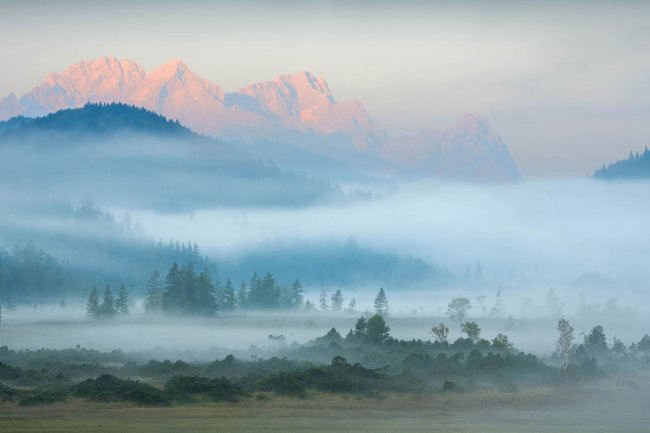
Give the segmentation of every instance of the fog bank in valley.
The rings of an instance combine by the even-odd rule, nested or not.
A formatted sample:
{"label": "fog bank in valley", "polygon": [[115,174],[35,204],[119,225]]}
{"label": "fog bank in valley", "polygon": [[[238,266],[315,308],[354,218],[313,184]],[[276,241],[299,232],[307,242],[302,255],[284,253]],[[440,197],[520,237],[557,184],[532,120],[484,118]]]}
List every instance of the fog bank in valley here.
{"label": "fog bank in valley", "polygon": [[443,265],[458,274],[463,274],[469,265],[472,272],[480,265],[483,279],[497,285],[528,286],[539,284],[564,286],[586,285],[623,288],[637,294],[649,276],[645,263],[650,249],[649,234],[645,229],[650,211],[650,190],[646,182],[610,183],[584,179],[527,182],[486,186],[482,185],[433,183],[400,184],[373,190],[373,198],[358,200],[350,203],[293,208],[232,208],[163,215],[150,212],[135,212],[135,216],[153,236],[199,239],[204,249],[218,259],[240,255],[254,249],[271,248],[275,245],[308,240],[312,242],[343,242],[352,239],[362,245],[419,257],[428,262]]}

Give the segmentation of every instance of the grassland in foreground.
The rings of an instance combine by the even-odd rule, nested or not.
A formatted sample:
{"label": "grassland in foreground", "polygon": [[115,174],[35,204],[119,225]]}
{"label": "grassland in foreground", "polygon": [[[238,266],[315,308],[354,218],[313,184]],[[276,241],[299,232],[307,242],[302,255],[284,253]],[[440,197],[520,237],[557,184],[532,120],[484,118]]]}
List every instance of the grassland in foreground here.
{"label": "grassland in foreground", "polygon": [[484,432],[649,432],[648,405],[650,390],[647,383],[638,388],[598,387],[541,389],[512,392],[492,392],[384,395],[380,398],[358,397],[320,393],[312,394],[307,398],[274,397],[266,400],[263,393],[236,403],[217,403],[151,408],[120,404],[102,404],[77,401],[38,407],[23,407],[5,404],[0,405],[0,429],[3,433],[22,432],[164,432],[226,432],[230,433],[275,432]]}

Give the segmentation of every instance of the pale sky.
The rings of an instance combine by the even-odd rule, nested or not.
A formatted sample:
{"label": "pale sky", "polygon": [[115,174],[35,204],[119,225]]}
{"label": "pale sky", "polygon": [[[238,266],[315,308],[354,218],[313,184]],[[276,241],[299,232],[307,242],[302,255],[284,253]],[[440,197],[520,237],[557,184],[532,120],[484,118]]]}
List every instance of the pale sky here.
{"label": "pale sky", "polygon": [[362,100],[371,118],[392,134],[409,133],[425,128],[447,128],[464,113],[479,113],[501,134],[525,177],[583,176],[608,161],[626,157],[630,150],[639,150],[650,143],[650,2],[618,1],[531,2],[525,1],[304,1],[162,2],[114,1],[109,2],[0,0],[0,57],[2,61],[0,95],[26,93],[50,72],[61,72],[68,64],[107,55],[136,60],[149,70],[175,57],[184,60],[194,72],[230,90],[285,73],[306,70],[324,76],[338,100]]}

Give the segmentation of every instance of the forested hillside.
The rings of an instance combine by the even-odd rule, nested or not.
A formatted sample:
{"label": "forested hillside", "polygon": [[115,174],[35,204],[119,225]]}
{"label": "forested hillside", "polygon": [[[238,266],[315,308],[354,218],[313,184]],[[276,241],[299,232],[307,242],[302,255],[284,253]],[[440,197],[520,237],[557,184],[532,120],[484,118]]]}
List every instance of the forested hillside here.
{"label": "forested hillside", "polygon": [[595,171],[593,176],[596,178],[609,180],[624,179],[637,179],[650,178],[650,152],[647,147],[646,147],[642,153],[632,153],[631,151],[628,158],[624,160],[620,160],[614,163],[607,165],[603,165],[603,167]]}

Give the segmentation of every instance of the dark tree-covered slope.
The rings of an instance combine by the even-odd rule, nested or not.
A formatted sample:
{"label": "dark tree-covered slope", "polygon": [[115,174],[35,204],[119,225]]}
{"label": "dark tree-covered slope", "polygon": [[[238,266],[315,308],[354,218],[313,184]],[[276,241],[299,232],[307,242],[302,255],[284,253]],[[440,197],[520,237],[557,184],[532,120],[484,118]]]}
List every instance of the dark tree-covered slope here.
{"label": "dark tree-covered slope", "polygon": [[601,169],[596,170],[593,176],[596,178],[609,180],[624,179],[639,179],[650,178],[650,152],[647,147],[643,152],[635,154],[631,152],[628,158],[624,160],[620,160],[614,163],[608,165],[604,165]]}
{"label": "dark tree-covered slope", "polygon": [[77,202],[89,198],[103,206],[152,209],[160,211],[189,211],[194,209],[234,206],[299,206],[342,197],[337,187],[279,168],[272,164],[255,158],[235,145],[198,135],[178,123],[146,110],[122,104],[90,104],[78,109],[63,110],[38,119],[14,118],[0,125],[0,183],[11,188],[10,194]]}

